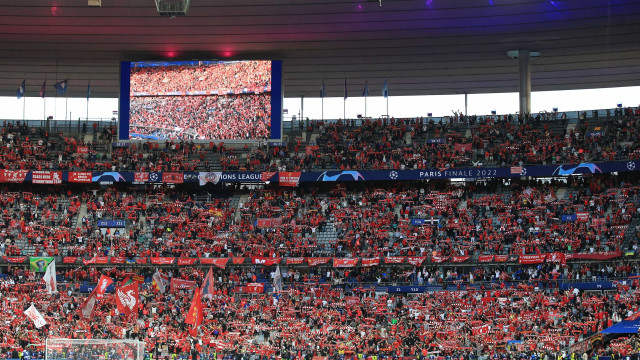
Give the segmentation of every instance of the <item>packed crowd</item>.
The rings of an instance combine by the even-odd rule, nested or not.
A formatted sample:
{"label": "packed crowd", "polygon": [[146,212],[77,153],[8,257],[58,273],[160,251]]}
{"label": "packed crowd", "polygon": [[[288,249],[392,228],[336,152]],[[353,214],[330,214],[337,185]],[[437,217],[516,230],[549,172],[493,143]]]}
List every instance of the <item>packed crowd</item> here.
{"label": "packed crowd", "polygon": [[[230,96],[241,110],[230,110],[229,118],[238,120],[235,127],[227,126],[228,121],[201,109],[193,117],[194,121],[182,119],[176,128],[159,126],[170,114],[161,108],[142,106],[152,98],[140,98],[132,124],[131,131],[140,135],[163,138],[163,142],[148,141],[134,142],[111,153],[107,150],[115,130],[110,130],[100,135],[97,143],[60,134],[50,134],[43,130],[8,124],[3,127],[0,151],[0,167],[15,169],[104,170],[114,171],[148,169],[181,171],[202,170],[237,170],[270,171],[370,169],[410,169],[471,167],[476,166],[513,166],[536,164],[553,164],[636,159],[640,158],[640,117],[638,109],[628,109],[614,117],[589,118],[572,129],[551,121],[533,120],[521,122],[508,117],[497,119],[487,118],[437,122],[422,118],[365,120],[364,124],[356,126],[353,121],[329,123],[312,122],[307,130],[307,141],[302,141],[301,130],[291,130],[286,140],[275,147],[260,143],[233,148],[221,141],[193,142],[194,138],[266,139],[270,135],[270,111],[264,95],[246,96]],[[198,96],[187,100],[205,104],[212,100],[207,97]],[[253,108],[244,106],[246,101],[257,102]],[[175,108],[177,99],[165,98]],[[264,107],[248,117],[245,113]]]}
{"label": "packed crowd", "polygon": [[[601,176],[592,178],[567,178],[566,182],[514,181],[507,186],[498,181],[457,186],[447,181],[432,182],[427,189],[420,183],[325,185],[320,187],[241,189],[226,188],[195,200],[199,193],[181,189],[144,189],[123,185],[100,190],[79,191],[70,187],[54,196],[35,187],[32,191],[4,191],[1,198],[5,205],[2,238],[7,247],[19,241],[30,243],[36,251],[72,256],[92,256],[103,253],[110,242],[110,255],[120,256],[215,257],[362,257],[417,256],[436,257],[496,255],[520,255],[554,253],[590,253],[638,251],[637,223],[640,218],[640,187],[636,177]],[[131,225],[129,229],[106,235],[96,230],[95,223],[101,219],[124,219]],[[6,253],[14,255],[25,255],[20,248],[12,247]],[[72,218],[82,207],[87,208],[80,219]]]}
{"label": "packed crowd", "polygon": [[131,91],[135,93],[147,93],[153,95],[162,92],[185,92],[245,89],[263,88],[271,85],[271,61],[231,61],[212,64],[207,64],[196,66],[185,65],[173,66],[133,67],[131,71]]}
{"label": "packed crowd", "polygon": [[[166,289],[151,284],[152,268],[63,268],[58,271],[58,294],[48,295],[45,291],[39,274],[13,266],[0,279],[0,303],[5,317],[0,329],[0,350],[6,358],[14,351],[28,349],[40,351],[45,338],[99,339],[103,338],[144,340],[149,353],[168,359],[174,354],[190,354],[194,350],[203,359],[211,359],[210,355],[241,354],[289,359],[316,356],[372,356],[473,357],[502,354],[548,354],[552,359],[563,351],[574,354],[627,355],[637,352],[635,337],[618,339],[603,346],[582,346],[594,334],[639,312],[639,278],[619,281],[615,290],[605,293],[589,293],[574,289],[563,290],[537,288],[532,281],[506,287],[478,288],[410,294],[376,292],[373,287],[358,283],[351,286],[332,286],[317,280],[313,275],[325,269],[284,270],[284,290],[273,293],[245,293],[242,286],[260,281],[268,286],[276,275],[273,267],[214,270],[214,286],[209,295],[203,297],[204,319],[196,334],[184,320],[198,286],[204,282],[206,270],[192,268],[166,270]],[[123,285],[139,274],[148,280],[140,283],[139,307],[131,316],[125,316],[116,308],[114,294],[108,291],[96,304],[89,319],[83,319],[79,310],[89,295],[79,291],[86,279],[94,283],[102,274]],[[22,313],[32,303],[44,317],[48,324],[38,330]],[[637,273],[637,267],[619,265],[612,271],[628,274]],[[179,288],[172,283],[176,278],[190,285]],[[575,272],[587,274],[587,265],[575,267]]]}
{"label": "packed crowd", "polygon": [[140,97],[132,98],[130,104],[131,127],[130,132],[133,138],[143,135],[158,139],[188,140],[227,139],[265,139],[270,137],[271,105],[271,100],[268,94],[258,95],[202,96],[170,96]]}
{"label": "packed crowd", "polygon": [[533,119],[526,121],[504,117],[476,119],[472,117],[464,121],[438,122],[425,118],[364,120],[362,125],[355,126],[355,120],[340,121],[328,123],[320,121],[310,123],[306,133],[317,133],[318,137],[314,143],[304,144],[293,142],[284,147],[275,147],[268,151],[256,152],[248,157],[246,168],[265,169],[275,166],[289,170],[404,169],[448,168],[471,167],[482,165],[517,166],[532,164],[552,164],[609,161],[620,159],[636,159],[640,157],[640,117],[635,110],[624,116],[605,119],[590,119],[596,126],[584,122],[569,130],[566,124]]}

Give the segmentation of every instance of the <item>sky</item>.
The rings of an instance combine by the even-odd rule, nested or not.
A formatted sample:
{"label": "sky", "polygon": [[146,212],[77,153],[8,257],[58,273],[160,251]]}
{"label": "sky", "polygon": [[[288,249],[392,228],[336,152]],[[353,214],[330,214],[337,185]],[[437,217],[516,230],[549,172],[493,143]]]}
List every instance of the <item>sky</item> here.
{"label": "sky", "polygon": [[[22,120],[24,110],[24,118],[42,120],[45,114],[61,120],[78,119],[107,119],[117,116],[118,98],[90,98],[87,115],[87,98],[53,98],[28,97],[21,99],[14,97],[0,97],[0,106],[3,110],[2,116],[3,120]],[[610,109],[621,103],[625,106],[636,107],[640,105],[640,86],[628,87],[580,90],[532,92],[532,111],[536,113],[542,111],[551,111],[556,106],[560,112],[597,109]],[[426,116],[431,113],[436,117],[451,115],[453,111],[464,111],[464,95],[425,96],[389,96],[388,101],[381,96],[369,96],[366,100],[366,116],[377,117],[388,114],[395,117],[411,117]],[[361,90],[352,89],[353,95],[345,100],[341,97],[304,99],[304,116],[313,119],[333,119],[344,118],[345,112],[347,118],[355,118],[358,114],[365,115],[365,98],[360,96]],[[494,109],[499,115],[518,112],[518,93],[496,93],[494,94],[469,94],[467,114],[472,115],[488,115]],[[290,120],[293,115],[300,117],[301,109],[301,98],[287,98],[285,89],[284,109],[288,110],[284,117],[285,121]]]}

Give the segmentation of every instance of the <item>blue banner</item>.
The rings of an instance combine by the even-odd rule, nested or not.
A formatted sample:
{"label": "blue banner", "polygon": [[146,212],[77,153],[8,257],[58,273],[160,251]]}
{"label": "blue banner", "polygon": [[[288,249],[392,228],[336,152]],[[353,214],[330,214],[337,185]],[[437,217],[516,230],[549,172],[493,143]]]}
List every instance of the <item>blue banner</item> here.
{"label": "blue banner", "polygon": [[563,215],[562,217],[562,221],[565,222],[573,222],[577,221],[577,215],[573,214],[574,215]]}
{"label": "blue banner", "polygon": [[97,225],[98,227],[109,228],[125,228],[126,226],[126,221],[124,220],[98,220]]}
{"label": "blue banner", "polygon": [[[427,291],[427,286],[389,286],[385,288],[387,288],[387,292],[390,293],[423,293]],[[376,291],[383,290],[384,287],[376,287]]]}
{"label": "blue banner", "polygon": [[[488,167],[441,169],[407,170],[355,170],[312,172],[301,172],[299,182],[342,182],[365,181],[403,181],[460,178],[471,179],[494,178],[537,177],[557,177],[581,174],[594,174],[620,172],[626,172],[640,170],[640,160],[600,163],[586,163],[563,165],[530,166],[516,167]],[[237,172],[233,171],[200,173],[196,172],[168,172],[166,177],[162,172],[136,173],[132,172],[106,172],[92,172],[92,182],[165,183],[202,182],[202,174],[210,174],[206,181],[216,184],[220,182],[243,183],[263,183],[267,181],[278,181],[277,172]],[[32,178],[30,170],[23,180],[29,183]],[[570,215],[564,215],[562,221],[573,221]],[[62,181],[68,181],[68,172],[63,172]]]}
{"label": "blue banner", "polygon": [[560,290],[569,290],[573,288],[576,288],[580,290],[609,290],[614,289],[614,284],[611,282],[589,282],[585,283],[564,283],[560,284]]}
{"label": "blue banner", "polygon": [[427,142],[428,143],[434,144],[439,143],[446,143],[446,139],[442,138],[431,138],[433,139],[428,139]]}

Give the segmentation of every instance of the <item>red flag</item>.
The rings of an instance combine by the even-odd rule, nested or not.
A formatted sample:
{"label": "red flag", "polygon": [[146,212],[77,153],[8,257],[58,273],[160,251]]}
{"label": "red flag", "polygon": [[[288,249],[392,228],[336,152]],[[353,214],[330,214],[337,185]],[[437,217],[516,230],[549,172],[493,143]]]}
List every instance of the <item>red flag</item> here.
{"label": "red flag", "polygon": [[96,295],[97,299],[102,299],[103,296],[106,289],[109,285],[113,283],[113,281],[110,277],[103,275],[101,275],[96,287]]}
{"label": "red flag", "polygon": [[87,319],[92,319],[94,314],[95,305],[97,300],[96,289],[94,289],[90,294],[88,298],[83,302],[79,308],[80,312],[82,318]]}
{"label": "red flag", "polygon": [[212,272],[211,266],[204,280],[203,284],[201,288],[201,295],[205,296],[208,295],[213,296],[214,294],[214,280]]}
{"label": "red flag", "polygon": [[185,323],[193,325],[189,330],[192,336],[197,336],[198,327],[203,321],[203,311],[201,299],[201,293],[200,289],[195,289],[194,293],[194,297],[191,304],[189,311],[186,318]]}
{"label": "red flag", "polygon": [[139,304],[138,283],[136,281],[121,287],[116,288],[116,304],[119,312],[123,314],[128,317],[132,314],[137,315],[138,308]]}

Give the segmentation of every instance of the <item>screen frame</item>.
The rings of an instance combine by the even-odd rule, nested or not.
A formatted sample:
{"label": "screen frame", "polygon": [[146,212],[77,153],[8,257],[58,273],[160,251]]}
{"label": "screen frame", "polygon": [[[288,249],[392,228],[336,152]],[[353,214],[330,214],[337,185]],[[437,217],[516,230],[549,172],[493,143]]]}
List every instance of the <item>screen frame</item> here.
{"label": "screen frame", "polygon": [[[283,106],[284,96],[282,60],[264,59],[209,59],[205,60],[201,59],[164,59],[168,61],[241,61],[248,60],[271,61],[271,114],[270,137],[266,139],[204,139],[192,140],[195,143],[223,142],[228,143],[243,143],[269,141],[281,141],[283,136]],[[120,62],[120,89],[118,109],[118,141],[138,141],[130,139],[130,92],[131,86],[130,82],[131,68],[131,63],[144,60],[128,60]],[[161,142],[166,142],[166,139],[160,139],[156,140],[148,139],[143,139],[144,141]]]}

